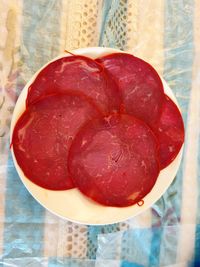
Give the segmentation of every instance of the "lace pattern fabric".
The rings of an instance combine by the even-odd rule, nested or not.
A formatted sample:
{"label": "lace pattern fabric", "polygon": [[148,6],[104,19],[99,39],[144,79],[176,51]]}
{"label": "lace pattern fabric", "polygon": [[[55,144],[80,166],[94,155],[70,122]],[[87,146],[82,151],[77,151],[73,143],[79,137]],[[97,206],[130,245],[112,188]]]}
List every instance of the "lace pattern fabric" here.
{"label": "lace pattern fabric", "polygon": [[[199,1],[119,0],[40,0],[36,1],[28,0],[1,0],[0,5],[1,14],[0,22],[0,146],[0,254],[7,257],[5,266],[44,266],[99,266],[93,261],[99,252],[98,259],[106,258],[104,266],[119,266],[119,260],[125,259],[141,263],[145,254],[147,265],[165,266],[170,263],[175,263],[177,258],[181,261],[191,260],[193,251],[199,252],[199,225],[200,219],[198,213],[199,201],[197,202],[199,195],[194,185],[198,183],[198,160],[199,148],[198,144],[199,100],[199,36],[198,28],[199,22]],[[106,46],[113,47],[127,51],[151,63],[159,72],[165,76],[178,99],[183,113],[189,141],[185,148],[184,160],[177,178],[163,197],[147,212],[125,222],[106,226],[93,226],[79,225],[60,219],[46,211],[36,202],[24,188],[16,174],[9,152],[9,131],[11,117],[16,100],[23,87],[37,69],[65,50],[70,50],[87,46]],[[149,237],[148,250],[137,259],[132,257],[135,245],[134,240],[125,234],[133,233],[134,237],[141,233],[142,237],[146,227]],[[191,224],[186,232],[184,226],[178,236],[172,234],[173,226],[183,222]],[[63,265],[59,262],[54,262],[52,258],[61,257]],[[156,254],[151,254],[154,250],[154,239],[157,243]],[[106,262],[110,256],[118,261]],[[169,249],[167,255],[165,250],[167,244],[173,251]],[[122,230],[132,229],[124,234],[121,236]],[[107,244],[103,250],[99,250],[102,244]],[[71,257],[80,259],[70,261]],[[14,208],[17,204],[19,213]],[[157,227],[159,231],[151,231]],[[172,233],[168,241],[168,233]],[[165,236],[168,243],[163,242]],[[128,249],[133,246],[133,250]]]}
{"label": "lace pattern fabric", "polygon": [[98,46],[100,26],[101,20],[102,0],[82,0],[84,1],[77,0],[72,1],[63,1],[64,7],[66,11],[65,18],[65,30],[66,28],[65,37],[65,49],[69,50],[76,49],[82,47],[94,46]]}

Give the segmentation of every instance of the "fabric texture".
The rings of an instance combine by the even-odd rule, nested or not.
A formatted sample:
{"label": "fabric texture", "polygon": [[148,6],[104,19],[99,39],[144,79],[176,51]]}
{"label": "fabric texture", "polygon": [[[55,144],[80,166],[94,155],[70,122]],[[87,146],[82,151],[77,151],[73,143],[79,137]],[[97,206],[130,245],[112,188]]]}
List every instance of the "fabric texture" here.
{"label": "fabric texture", "polygon": [[[0,266],[22,267],[27,266],[33,267],[38,266],[102,267],[177,266],[200,266],[200,189],[200,47],[200,18],[198,13],[200,9],[200,0],[89,0],[39,0],[35,1],[27,0],[1,0],[0,5]],[[9,148],[9,133],[11,118],[16,101],[25,84],[40,67],[50,60],[67,50],[75,49],[89,46],[102,46],[118,48],[129,52],[150,62],[167,81],[177,98],[183,115],[186,133],[183,160],[175,180],[163,196],[148,210],[134,218],[121,223],[105,226],[94,226],[80,225],[66,221],[55,216],[40,206],[24,187],[18,176],[14,167]]]}

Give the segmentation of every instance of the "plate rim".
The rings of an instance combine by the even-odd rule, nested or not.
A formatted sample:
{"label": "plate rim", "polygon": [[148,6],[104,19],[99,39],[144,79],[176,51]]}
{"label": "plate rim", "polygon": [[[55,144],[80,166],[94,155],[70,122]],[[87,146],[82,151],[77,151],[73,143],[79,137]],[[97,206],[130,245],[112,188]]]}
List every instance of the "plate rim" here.
{"label": "plate rim", "polygon": [[[34,193],[28,185],[30,183],[35,186],[40,187],[33,183],[27,178],[26,178],[18,164],[15,157],[14,152],[11,146],[11,152],[15,168],[23,184],[36,201],[47,210],[57,216],[65,220],[66,220],[83,225],[105,225],[122,222],[128,219],[134,218],[136,216],[150,208],[166,191],[169,187],[175,178],[179,168],[183,154],[183,149],[184,145],[183,143],[182,147],[174,161],[168,166],[171,166],[176,160],[177,162],[173,177],[170,178],[169,181],[165,187],[161,192],[154,196],[153,201],[140,207],[140,210],[139,210],[133,214],[129,215],[117,220],[101,222],[101,223],[97,222],[93,222],[77,220],[69,217],[64,216],[58,213],[51,209],[43,203],[36,197]],[[21,114],[25,109],[25,103],[27,93],[29,87],[43,68],[44,68],[52,62],[60,58],[70,56],[70,53],[63,53],[48,62],[44,65],[31,77],[22,90],[15,105],[12,117],[10,131],[10,142],[12,142],[12,136],[14,127],[18,119]],[[75,50],[69,51],[78,55],[83,55],[88,56],[89,53],[96,54],[95,58],[102,54],[108,54],[118,52],[127,53],[129,52],[122,51],[117,49],[104,47],[89,47],[85,48],[80,48]],[[173,92],[170,88],[165,80],[159,75],[162,81],[165,92],[175,102],[179,109],[181,111],[176,98]],[[18,107],[20,103],[20,101],[24,101],[24,107],[22,106]],[[45,189],[43,188],[43,190],[52,191]],[[146,196],[151,195],[151,192]],[[144,200],[147,199],[145,195]],[[122,209],[127,209],[125,208],[119,208]],[[164,170],[168,168],[167,166]],[[111,207],[115,209],[115,207]],[[18,111],[21,110],[21,112]]]}

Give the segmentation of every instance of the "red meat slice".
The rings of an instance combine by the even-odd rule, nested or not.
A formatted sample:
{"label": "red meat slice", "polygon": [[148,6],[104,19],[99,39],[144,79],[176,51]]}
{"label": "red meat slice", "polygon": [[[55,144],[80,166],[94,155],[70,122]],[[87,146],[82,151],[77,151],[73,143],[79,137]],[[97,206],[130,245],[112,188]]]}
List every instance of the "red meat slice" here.
{"label": "red meat slice", "polygon": [[162,105],[164,100],[164,92],[162,82],[159,76],[155,70],[151,65],[139,58],[133,56],[129,54],[121,53],[114,53],[101,58],[97,59],[113,77],[117,84],[121,93],[124,104],[125,112],[143,120],[152,127],[159,118],[162,109]]}
{"label": "red meat slice", "polygon": [[184,126],[181,114],[175,103],[167,96],[165,94],[165,100],[163,106],[163,108],[160,119],[157,125],[155,125],[154,130],[160,144],[160,148],[159,155],[161,169],[165,168],[166,167],[175,159],[179,152],[183,144],[184,140]]}
{"label": "red meat slice", "polygon": [[63,190],[72,188],[73,184],[68,173],[67,161],[69,148],[75,135],[82,124],[95,117],[101,114],[94,105],[87,100],[85,96],[68,93],[68,94],[48,96],[44,98],[27,108],[26,110],[19,119],[14,129],[12,144],[13,146],[15,156],[18,163],[26,177],[36,184],[47,189],[56,190]]}
{"label": "red meat slice", "polygon": [[101,110],[106,113],[118,110],[121,102],[120,101],[119,91],[117,86],[114,81],[108,81],[109,78],[104,71],[103,67],[98,63],[91,59],[84,56],[67,56],[59,59],[51,63],[44,68],[39,74],[29,88],[29,89],[26,103],[28,107],[30,105],[42,97],[45,96],[57,93],[62,93],[73,90],[81,92],[90,97]]}
{"label": "red meat slice", "polygon": [[73,142],[69,153],[68,164],[70,173],[76,186],[87,196],[104,205],[122,207],[132,205],[141,200],[144,196],[150,192],[157,179],[159,173],[158,152],[158,147],[156,138],[150,129],[146,124],[132,116],[128,115],[116,115],[116,114],[104,118],[100,118],[92,120],[81,128]]}

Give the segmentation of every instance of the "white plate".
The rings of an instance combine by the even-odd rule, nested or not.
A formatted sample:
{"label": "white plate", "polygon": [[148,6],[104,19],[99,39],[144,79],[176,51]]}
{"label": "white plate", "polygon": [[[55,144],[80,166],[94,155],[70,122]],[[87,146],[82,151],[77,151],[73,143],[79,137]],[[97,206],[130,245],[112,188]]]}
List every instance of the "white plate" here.
{"label": "white plate", "polygon": [[[76,189],[74,189],[63,191],[53,191],[42,188],[29,181],[25,176],[17,163],[12,148],[11,151],[16,169],[21,179],[25,186],[34,198],[43,206],[51,212],[61,217],[71,221],[84,224],[96,225],[116,223],[135,216],[148,208],[162,196],[173,180],[178,170],[182,156],[182,148],[175,160],[166,168],[161,171],[156,183],[152,190],[144,199],[144,204],[141,206],[135,205],[128,207],[122,208],[108,207],[102,206],[88,199]],[[25,109],[25,104],[28,88],[40,71],[40,69],[25,86],[20,95],[16,104],[12,118],[10,136],[12,137],[13,129],[19,117]],[[119,52],[120,51],[111,48],[94,47],[90,48],[84,48],[73,51],[73,53],[87,56],[94,58],[115,52]],[[175,96],[164,80],[163,81],[165,93],[168,95],[177,103]],[[55,59],[65,56],[69,56],[65,54]]]}

